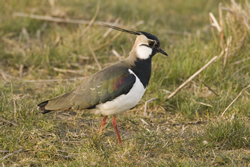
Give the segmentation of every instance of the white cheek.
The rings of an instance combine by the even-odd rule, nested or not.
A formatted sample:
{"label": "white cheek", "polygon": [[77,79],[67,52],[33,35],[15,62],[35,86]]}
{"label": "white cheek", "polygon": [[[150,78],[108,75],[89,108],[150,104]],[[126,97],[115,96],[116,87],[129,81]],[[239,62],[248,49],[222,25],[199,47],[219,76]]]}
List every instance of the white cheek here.
{"label": "white cheek", "polygon": [[138,46],[137,51],[138,57],[141,59],[148,59],[152,53],[152,49],[148,47],[144,46]]}

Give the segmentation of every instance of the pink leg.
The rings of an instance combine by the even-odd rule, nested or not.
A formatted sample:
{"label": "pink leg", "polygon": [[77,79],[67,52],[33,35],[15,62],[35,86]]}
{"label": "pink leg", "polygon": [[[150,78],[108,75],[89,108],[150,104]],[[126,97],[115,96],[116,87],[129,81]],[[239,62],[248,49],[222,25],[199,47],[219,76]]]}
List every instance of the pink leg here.
{"label": "pink leg", "polygon": [[112,123],[116,132],[118,139],[120,145],[122,142],[117,128],[116,116],[113,116],[113,120]]}
{"label": "pink leg", "polygon": [[103,126],[105,125],[106,121],[106,120],[108,116],[105,116],[102,121],[101,124],[99,135],[103,134],[102,133]]}

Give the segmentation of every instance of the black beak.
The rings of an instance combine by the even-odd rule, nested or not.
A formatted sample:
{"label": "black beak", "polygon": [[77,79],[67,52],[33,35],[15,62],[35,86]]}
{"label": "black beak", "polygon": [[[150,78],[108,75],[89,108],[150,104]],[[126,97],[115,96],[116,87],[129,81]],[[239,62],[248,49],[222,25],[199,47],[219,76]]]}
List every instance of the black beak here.
{"label": "black beak", "polygon": [[158,49],[157,47],[157,52],[162,53],[164,55],[168,56],[168,55],[163,49],[159,47]]}

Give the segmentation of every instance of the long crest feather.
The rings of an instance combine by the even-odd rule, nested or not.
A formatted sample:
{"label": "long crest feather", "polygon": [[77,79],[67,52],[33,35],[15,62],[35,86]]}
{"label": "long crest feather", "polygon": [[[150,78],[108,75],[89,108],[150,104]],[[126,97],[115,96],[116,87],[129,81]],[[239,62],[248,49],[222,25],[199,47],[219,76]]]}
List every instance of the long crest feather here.
{"label": "long crest feather", "polygon": [[106,24],[103,24],[104,27],[112,28],[113,29],[124,32],[135,35],[141,35],[141,33],[139,32],[134,31],[130,30],[128,30],[118,27]]}

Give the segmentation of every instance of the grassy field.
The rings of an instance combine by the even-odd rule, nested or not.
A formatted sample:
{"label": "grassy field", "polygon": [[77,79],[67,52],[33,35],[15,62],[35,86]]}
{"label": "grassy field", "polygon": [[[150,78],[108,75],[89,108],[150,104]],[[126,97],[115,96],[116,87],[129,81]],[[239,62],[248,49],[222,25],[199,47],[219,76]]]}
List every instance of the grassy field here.
{"label": "grassy field", "polygon": [[[8,1],[0,0],[0,133],[0,165],[5,166],[250,166],[250,53],[249,32],[250,8],[244,0],[238,1],[234,4],[226,0],[222,2],[223,10],[220,18],[219,1],[215,0],[184,0],[166,1],[156,0],[138,1],[117,1],[113,0],[99,1],[62,0],[58,1],[48,0],[33,1],[25,0],[16,0]],[[146,92],[139,104],[133,109],[118,116],[117,120],[123,143],[119,145],[110,118],[102,136],[97,135],[102,117],[82,111],[63,112],[59,111],[43,115],[35,108],[38,103],[70,90],[74,88],[99,69],[90,50],[93,50],[102,68],[120,61],[112,52],[116,51],[122,59],[126,58],[133,44],[135,37],[131,35],[114,31],[104,36],[108,29],[97,25],[98,21],[114,23],[118,20],[118,25],[125,28],[149,32],[157,36],[161,42],[161,47],[170,55],[166,57],[159,54],[153,58],[152,76]],[[17,12],[68,19],[94,21],[93,24],[80,24],[60,23],[17,16]],[[168,97],[171,93],[215,56],[218,56],[216,60],[169,100]],[[219,36],[217,28],[211,25],[209,17],[210,11],[215,16],[222,30]],[[152,98],[158,99],[148,104],[145,111],[145,103]]]}

